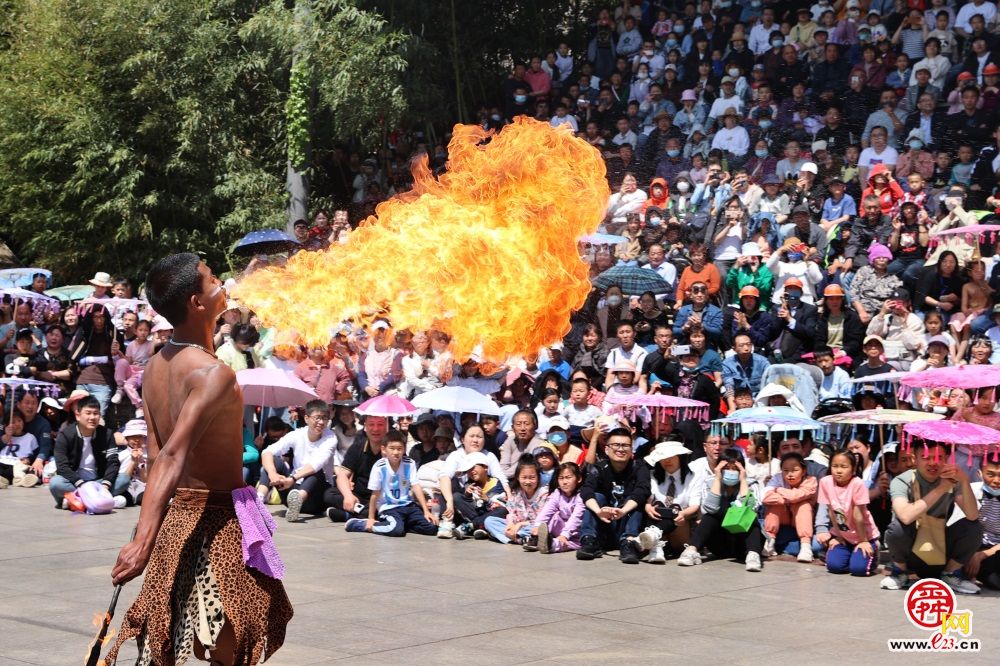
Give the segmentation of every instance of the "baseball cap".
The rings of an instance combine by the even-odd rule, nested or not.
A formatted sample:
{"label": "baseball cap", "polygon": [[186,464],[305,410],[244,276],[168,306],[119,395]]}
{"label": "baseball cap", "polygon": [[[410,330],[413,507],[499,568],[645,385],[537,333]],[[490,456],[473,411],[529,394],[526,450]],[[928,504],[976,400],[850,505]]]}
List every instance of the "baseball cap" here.
{"label": "baseball cap", "polygon": [[972,80],[976,77],[970,72],[964,71],[957,75],[956,80],[960,82],[968,80]]}
{"label": "baseball cap", "polygon": [[828,146],[827,142],[823,140],[814,141],[811,145],[811,152],[815,153],[815,152],[827,150]]}
{"label": "baseball cap", "polygon": [[735,84],[736,80],[735,78],[727,75],[721,79],[721,84],[731,83]]}
{"label": "baseball cap", "polygon": [[785,289],[794,288],[803,289],[803,285],[802,281],[798,278],[794,277],[790,277],[785,281],[784,286]]}
{"label": "baseball cap", "polygon": [[898,288],[894,290],[891,296],[892,299],[902,301],[909,302],[910,298],[910,292],[904,288]]}
{"label": "baseball cap", "polygon": [[465,459],[459,466],[458,471],[463,473],[468,471],[473,467],[477,465],[489,466],[489,461],[485,454],[479,451],[477,451],[466,455]]}
{"label": "baseball cap", "polygon": [[33,339],[33,334],[30,328],[25,327],[16,331],[15,340],[28,339]]}
{"label": "baseball cap", "polygon": [[884,340],[882,337],[875,335],[869,335],[864,338],[863,346],[867,346],[871,342],[877,342],[880,346],[884,347]]}
{"label": "baseball cap", "polygon": [[390,326],[389,322],[383,319],[377,319],[371,326],[371,330],[389,330]]}
{"label": "baseball cap", "polygon": [[558,415],[553,417],[548,420],[548,428],[550,431],[554,429],[559,429],[563,430],[568,431],[570,427],[568,420],[564,416]]}
{"label": "baseball cap", "polygon": [[[818,174],[818,169],[817,165],[813,162],[805,162],[799,169],[800,173],[803,172],[811,173],[815,175]],[[825,143],[824,141],[819,143]]]}
{"label": "baseball cap", "polygon": [[989,63],[984,67],[983,71],[983,75],[995,75],[1000,74],[1000,67],[993,63]]}
{"label": "baseball cap", "polygon": [[824,297],[842,297],[846,294],[843,289],[840,285],[836,284],[829,284],[824,288],[823,293]]}
{"label": "baseball cap", "polygon": [[739,293],[739,298],[748,297],[754,297],[759,298],[760,294],[759,290],[753,285],[747,285],[742,288]]}

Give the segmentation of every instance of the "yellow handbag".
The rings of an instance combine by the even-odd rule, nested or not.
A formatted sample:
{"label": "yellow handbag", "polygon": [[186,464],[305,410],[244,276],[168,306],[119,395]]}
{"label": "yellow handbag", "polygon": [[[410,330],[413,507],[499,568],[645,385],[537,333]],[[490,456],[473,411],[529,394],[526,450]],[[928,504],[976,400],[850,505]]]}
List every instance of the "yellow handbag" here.
{"label": "yellow handbag", "polygon": [[[947,563],[946,544],[946,519],[929,516],[925,513],[916,520],[916,529],[917,533],[912,550],[913,554],[920,558],[926,564],[932,566],[942,566]],[[914,473],[913,488],[914,501],[921,499],[919,482],[916,471]]]}

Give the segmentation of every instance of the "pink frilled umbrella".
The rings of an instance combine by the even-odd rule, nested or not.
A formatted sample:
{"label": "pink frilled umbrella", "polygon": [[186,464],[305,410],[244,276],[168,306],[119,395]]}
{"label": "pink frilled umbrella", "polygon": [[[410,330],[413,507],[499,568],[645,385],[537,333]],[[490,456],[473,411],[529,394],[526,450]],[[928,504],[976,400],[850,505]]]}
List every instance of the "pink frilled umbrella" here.
{"label": "pink frilled umbrella", "polygon": [[903,448],[909,451],[915,438],[952,445],[950,463],[955,465],[955,449],[960,448],[967,454],[967,463],[971,465],[971,456],[979,453],[986,455],[990,447],[993,447],[994,460],[998,459],[1000,452],[1000,431],[987,427],[963,421],[946,420],[948,421],[926,421],[909,423],[904,426],[903,441]]}
{"label": "pink frilled umbrella", "polygon": [[709,415],[709,405],[705,402],[676,396],[660,394],[643,394],[623,395],[611,393],[607,397],[608,402],[623,409],[643,407],[664,410],[672,410],[676,419],[681,420],[696,419],[703,423],[708,421]]}
{"label": "pink frilled umbrella", "polygon": [[913,388],[936,388],[941,387],[965,389],[975,389],[996,386],[1000,385],[1000,366],[992,365],[964,365],[929,369],[918,372],[905,374],[900,380],[901,385]]}
{"label": "pink frilled umbrella", "polygon": [[277,368],[253,368],[237,372],[237,381],[243,391],[244,404],[278,408],[303,405],[319,398],[311,387],[293,375]]}
{"label": "pink frilled umbrella", "polygon": [[366,401],[353,410],[358,414],[366,416],[398,417],[411,415],[418,411],[418,408],[405,399],[393,394],[386,394],[377,396]]}
{"label": "pink frilled umbrella", "polygon": [[940,236],[964,236],[966,241],[972,246],[975,242],[984,242],[988,239],[991,244],[995,242],[1000,225],[994,224],[977,224],[971,225],[954,227],[930,233],[930,247],[933,248],[938,244]]}

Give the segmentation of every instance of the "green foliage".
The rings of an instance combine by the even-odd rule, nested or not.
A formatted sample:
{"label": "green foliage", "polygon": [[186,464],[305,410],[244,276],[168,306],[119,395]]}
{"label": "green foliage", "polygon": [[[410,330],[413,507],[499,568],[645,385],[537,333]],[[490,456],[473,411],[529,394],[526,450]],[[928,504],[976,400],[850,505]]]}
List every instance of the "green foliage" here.
{"label": "green foliage", "polygon": [[296,90],[308,104],[308,81],[317,81],[318,103],[333,119],[338,133],[368,138],[378,136],[384,123],[394,123],[405,108],[400,82],[407,63],[394,52],[403,37],[387,31],[385,23],[342,0],[313,0],[313,21],[297,28],[293,10],[277,0],[0,0],[0,141],[0,233],[25,262],[51,267],[62,281],[80,280],[99,270],[141,278],[152,259],[174,250],[202,251],[221,271],[227,248],[242,234],[252,229],[283,226],[285,160],[302,147],[309,121],[288,95],[293,48],[304,49],[302,79],[292,77]]}

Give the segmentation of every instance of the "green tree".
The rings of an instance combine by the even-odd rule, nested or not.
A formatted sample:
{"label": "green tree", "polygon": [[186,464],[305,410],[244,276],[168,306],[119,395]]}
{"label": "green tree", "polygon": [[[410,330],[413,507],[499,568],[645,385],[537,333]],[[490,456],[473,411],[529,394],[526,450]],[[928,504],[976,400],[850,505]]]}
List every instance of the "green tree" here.
{"label": "green tree", "polygon": [[6,12],[0,20],[0,232],[24,261],[53,268],[60,280],[78,280],[100,269],[140,277],[154,257],[176,250],[203,251],[216,266],[225,262],[225,250],[246,230],[283,226],[288,93],[293,47],[301,48],[316,91],[316,103],[334,134],[370,140],[396,121],[405,109],[401,83],[407,64],[397,52],[404,35],[388,30],[384,21],[344,0],[313,0],[313,19],[304,32],[295,28],[293,10],[280,0],[1,0]]}

